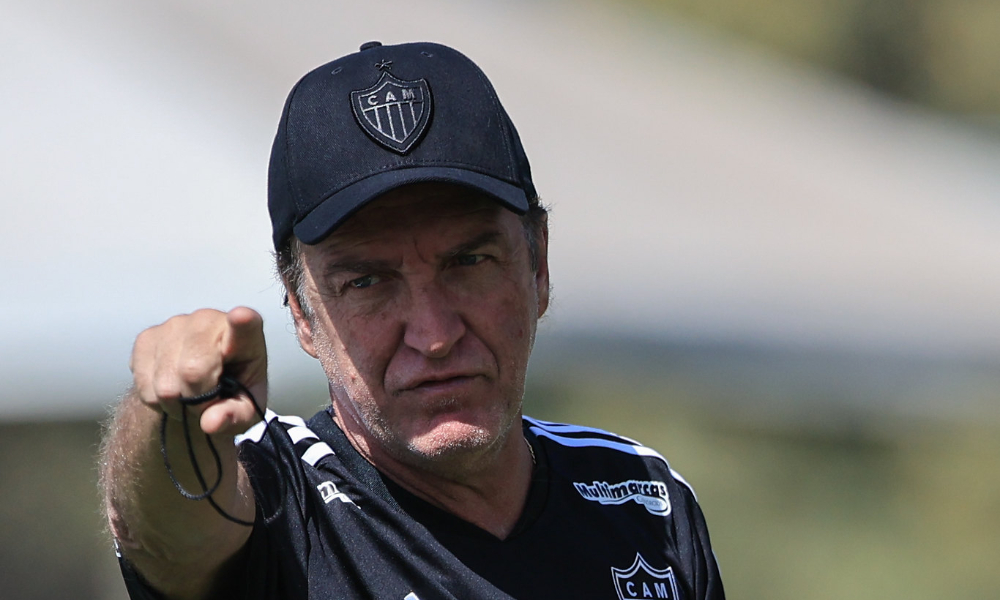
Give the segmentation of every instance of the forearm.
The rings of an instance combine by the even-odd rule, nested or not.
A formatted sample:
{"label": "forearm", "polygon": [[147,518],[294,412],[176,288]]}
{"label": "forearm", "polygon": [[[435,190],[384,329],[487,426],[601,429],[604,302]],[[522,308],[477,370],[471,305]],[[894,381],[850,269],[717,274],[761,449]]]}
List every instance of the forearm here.
{"label": "forearm", "polygon": [[[160,446],[161,412],[141,402],[131,391],[123,398],[106,433],[101,462],[101,477],[110,527],[124,554],[149,583],[172,598],[200,598],[206,594],[226,561],[240,549],[249,536],[250,528],[226,520],[206,501],[191,501],[180,494],[167,474]],[[212,497],[223,510],[239,519],[252,522],[254,513],[253,496],[245,473],[238,463],[231,435],[212,436],[222,464],[222,479]],[[172,418],[168,421],[167,450],[176,479],[184,488],[196,493],[203,491],[191,464],[180,420]],[[218,478],[214,460],[198,425],[198,415],[192,412],[189,422],[192,443],[205,480],[211,486]]]}

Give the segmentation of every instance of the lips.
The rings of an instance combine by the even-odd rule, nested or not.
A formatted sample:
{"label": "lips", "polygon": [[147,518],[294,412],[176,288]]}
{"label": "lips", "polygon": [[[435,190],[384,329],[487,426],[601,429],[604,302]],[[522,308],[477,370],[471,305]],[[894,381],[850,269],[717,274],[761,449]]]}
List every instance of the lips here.
{"label": "lips", "polygon": [[443,374],[411,379],[404,384],[400,389],[404,392],[411,391],[444,391],[460,387],[466,385],[476,379],[476,374]]}
{"label": "lips", "polygon": [[459,392],[470,391],[472,385],[480,386],[484,383],[495,380],[497,369],[489,360],[483,360],[480,356],[464,355],[460,356],[451,355],[447,359],[425,360],[421,357],[401,356],[395,360],[388,366],[384,380],[384,389],[391,395],[414,393],[431,393],[437,390]]}

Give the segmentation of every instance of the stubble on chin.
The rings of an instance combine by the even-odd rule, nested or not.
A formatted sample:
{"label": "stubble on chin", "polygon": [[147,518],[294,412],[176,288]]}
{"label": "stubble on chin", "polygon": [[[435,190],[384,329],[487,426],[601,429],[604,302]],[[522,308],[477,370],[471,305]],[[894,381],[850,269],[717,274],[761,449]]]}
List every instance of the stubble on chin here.
{"label": "stubble on chin", "polygon": [[462,401],[458,399],[441,399],[431,407],[423,407],[427,411],[412,420],[393,423],[380,413],[367,414],[365,427],[375,437],[384,449],[399,461],[426,468],[434,465],[447,463],[467,457],[481,459],[488,457],[505,436],[510,427],[508,420],[504,415],[489,415],[484,423],[471,423],[456,419],[439,419],[440,415],[455,411]]}
{"label": "stubble on chin", "polygon": [[435,434],[409,441],[396,454],[395,458],[403,463],[427,473],[432,473],[440,477],[453,480],[463,480],[488,469],[498,461],[500,447],[506,438],[506,431],[495,437],[485,430],[477,429],[457,437],[453,435],[443,435],[439,437]]}
{"label": "stubble on chin", "polygon": [[[362,424],[368,435],[368,444],[374,443],[395,461],[412,469],[456,481],[467,479],[488,470],[497,463],[509,436],[515,433],[520,436],[519,430],[515,432],[515,424],[519,424],[519,410],[513,414],[498,410],[483,424],[468,423],[457,420],[438,423],[427,427],[426,431],[413,430],[406,432],[396,429],[379,414],[364,414]],[[454,405],[461,401],[453,400],[449,404]]]}

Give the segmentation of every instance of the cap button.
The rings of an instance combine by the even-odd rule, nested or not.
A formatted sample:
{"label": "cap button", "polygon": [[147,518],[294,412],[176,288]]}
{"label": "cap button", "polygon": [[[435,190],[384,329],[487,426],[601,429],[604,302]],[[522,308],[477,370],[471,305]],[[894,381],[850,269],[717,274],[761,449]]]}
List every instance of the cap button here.
{"label": "cap button", "polygon": [[370,41],[365,43],[360,46],[360,51],[364,51],[373,48],[382,46],[382,43],[379,41]]}

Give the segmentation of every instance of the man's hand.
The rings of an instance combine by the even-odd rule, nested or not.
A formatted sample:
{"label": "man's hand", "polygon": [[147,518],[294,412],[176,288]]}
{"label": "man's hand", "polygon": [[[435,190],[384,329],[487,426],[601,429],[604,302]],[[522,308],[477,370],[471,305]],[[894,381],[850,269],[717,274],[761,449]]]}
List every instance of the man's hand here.
{"label": "man's hand", "polygon": [[[106,433],[101,458],[102,483],[110,527],[126,559],[164,598],[193,600],[205,597],[223,581],[226,566],[244,545],[252,529],[223,518],[209,503],[192,501],[178,493],[165,468],[161,451],[160,425],[164,414],[179,421],[182,408],[178,399],[201,395],[214,389],[224,373],[240,381],[253,394],[262,411],[266,405],[267,371],[266,348],[260,315],[249,308],[237,308],[227,313],[207,309],[173,318],[138,335],[130,362],[134,377],[134,389],[123,398]],[[225,513],[246,522],[254,520],[255,502],[248,476],[238,461],[233,438],[260,418],[246,393],[232,398],[218,399],[185,408],[199,419],[189,419],[189,429],[199,428],[211,437],[221,464],[221,474],[216,471],[212,454],[204,435],[190,436],[191,450],[207,481],[221,477],[212,498]],[[168,427],[165,448],[173,460],[174,477],[185,489],[201,491],[192,463],[185,459],[189,450],[183,428],[175,422]]]}
{"label": "man's hand", "polygon": [[[142,332],[135,342],[130,364],[137,394],[142,402],[179,419],[179,399],[200,395],[216,387],[223,372],[234,377],[249,389],[263,410],[266,405],[267,379],[267,356],[261,316],[250,308],[238,307],[227,313],[208,309],[174,317],[162,324]],[[200,414],[200,427],[207,434],[235,435],[245,430],[260,418],[248,397],[241,395],[234,398],[214,400],[188,409]]]}

